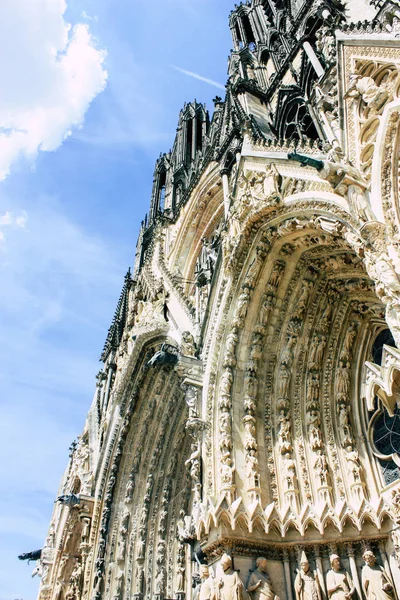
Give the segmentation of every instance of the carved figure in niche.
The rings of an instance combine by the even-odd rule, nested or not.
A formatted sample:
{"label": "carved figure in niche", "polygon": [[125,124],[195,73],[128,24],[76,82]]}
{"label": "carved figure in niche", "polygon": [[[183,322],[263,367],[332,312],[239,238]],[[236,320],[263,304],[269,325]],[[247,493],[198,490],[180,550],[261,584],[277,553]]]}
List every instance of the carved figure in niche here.
{"label": "carved figure in niche", "polygon": [[339,367],[336,372],[337,382],[337,392],[340,398],[346,399],[348,397],[350,390],[350,363],[339,360]]}
{"label": "carved figure in niche", "polygon": [[267,324],[270,312],[273,308],[275,303],[275,299],[274,296],[270,295],[264,295],[263,298],[260,310],[259,326],[260,325],[264,328]]}
{"label": "carved figure in niche", "polygon": [[279,399],[284,399],[288,398],[288,394],[291,374],[288,368],[285,364],[281,364],[279,372],[278,396]]}
{"label": "carved figure in niche", "polygon": [[351,322],[345,337],[341,354],[345,354],[347,359],[351,356],[353,347],[353,344],[357,335],[357,326],[355,322]]}
{"label": "carved figure in niche", "polygon": [[150,473],[148,476],[146,486],[144,498],[144,502],[147,503],[149,503],[151,498],[151,495],[153,487],[153,475]]}
{"label": "carved figure in niche", "polygon": [[191,385],[184,385],[185,393],[185,401],[189,409],[189,419],[194,419],[198,417],[198,390],[195,386]]}
{"label": "carved figure in niche", "polygon": [[235,352],[238,339],[237,329],[233,328],[231,332],[228,335],[226,340],[225,349],[225,356],[229,358],[235,358]]}
{"label": "carved figure in niche", "polygon": [[220,470],[221,482],[224,487],[233,485],[233,474],[234,470],[232,458],[230,456],[226,456],[220,466]]}
{"label": "carved figure in niche", "polygon": [[318,373],[314,373],[310,372],[312,373],[308,373],[307,384],[307,394],[306,398],[307,400],[307,404],[309,407],[314,406],[318,406],[319,396],[320,377]]}
{"label": "carved figure in niche", "polygon": [[131,474],[130,480],[129,478],[126,488],[125,499],[124,498],[125,503],[128,503],[132,501],[135,485],[134,479]]}
{"label": "carved figure in niche", "polygon": [[88,544],[89,542],[89,538],[91,521],[90,518],[83,518],[82,521],[81,542],[81,544]]}
{"label": "carved figure in niche", "polygon": [[322,600],[322,596],[317,571],[312,572],[306,555],[303,550],[301,557],[300,569],[297,574],[295,581],[296,600]]}
{"label": "carved figure in niche", "polygon": [[354,450],[350,444],[345,450],[346,454],[345,455],[346,459],[348,462],[348,470],[352,477],[352,483],[361,483],[362,479],[362,468],[360,463],[358,451],[355,448]]}
{"label": "carved figure in niche", "polygon": [[191,357],[195,356],[196,348],[196,347],[193,335],[188,331],[184,331],[182,334],[181,339],[181,354],[185,356],[189,356]]}
{"label": "carved figure in niche", "polygon": [[280,187],[281,189],[281,177],[274,163],[270,163],[265,166],[264,189],[264,193],[266,197],[270,199],[275,199],[278,203],[281,198]]}
{"label": "carved figure in niche", "polygon": [[199,569],[199,573],[201,581],[201,585],[199,595],[199,600],[216,600],[217,596],[216,588],[214,579],[210,574],[208,565],[200,565]]}
{"label": "carved figure in niche", "polygon": [[296,479],[296,467],[295,462],[292,457],[290,453],[286,453],[284,461],[284,479],[286,490],[291,490],[295,489]]}
{"label": "carved figure in niche", "polygon": [[365,191],[361,187],[357,185],[350,185],[348,188],[348,195],[350,206],[354,212],[357,217],[363,222],[367,222],[375,220],[375,218],[370,207]]}
{"label": "carved figure in niche", "polygon": [[219,597],[223,600],[243,600],[243,584],[236,571],[233,570],[231,557],[224,553],[221,558],[220,563],[223,573],[218,582]]}
{"label": "carved figure in niche", "polygon": [[285,348],[282,353],[281,358],[281,365],[283,365],[290,366],[292,362],[293,358],[293,350],[297,340],[297,337],[293,335],[289,335],[286,347]]}
{"label": "carved figure in niche", "polygon": [[220,384],[220,390],[221,396],[226,396],[230,397],[230,394],[233,381],[233,376],[230,370],[226,369],[223,373]]}
{"label": "carved figure in niche", "polygon": [[259,461],[258,460],[255,449],[251,449],[246,455],[246,476],[249,481],[249,487],[259,487],[258,474]]}
{"label": "carved figure in niche", "polygon": [[55,543],[55,532],[54,523],[52,522],[49,529],[48,535],[46,539],[45,546],[48,547],[53,548]]}
{"label": "carved figure in niche", "polygon": [[185,465],[190,467],[190,475],[194,481],[200,481],[200,462],[201,450],[199,442],[194,442],[191,446],[191,454],[189,458],[185,461]]}
{"label": "carved figure in niche", "polygon": [[328,484],[328,465],[326,455],[319,450],[317,456],[314,466],[316,475],[319,480],[319,487],[326,487]]}
{"label": "carved figure in niche", "polygon": [[81,581],[82,577],[82,566],[79,560],[80,559],[77,559],[73,570],[70,577],[70,584],[72,588],[75,588],[76,592],[80,590]]}
{"label": "carved figure in niche", "polygon": [[339,418],[339,435],[344,446],[348,446],[352,441],[351,429],[350,420],[350,409],[345,403],[341,403],[338,408]]}
{"label": "carved figure in niche", "polygon": [[182,563],[177,566],[177,576],[176,593],[180,593],[184,592],[184,583],[185,569]]}
{"label": "carved figure in niche", "polygon": [[295,306],[294,317],[301,318],[307,305],[313,283],[307,280],[303,280],[300,294],[296,302]]}
{"label": "carved figure in niche", "polygon": [[256,561],[256,570],[251,573],[247,586],[247,592],[250,593],[253,600],[280,600],[278,596],[276,595],[270,578],[267,569],[267,560],[263,557],[258,557]]}
{"label": "carved figure in niche", "polygon": [[333,308],[332,304],[328,301],[327,305],[324,310],[322,314],[321,318],[319,322],[319,329],[322,331],[326,331],[329,329]]}
{"label": "carved figure in niche", "polygon": [[253,372],[246,372],[244,391],[245,391],[245,399],[244,401],[246,410],[250,411],[255,410],[255,403],[254,401],[257,396],[258,384],[258,380]]}
{"label": "carved figure in niche", "polygon": [[319,369],[321,366],[326,345],[327,341],[325,336],[317,337],[319,336],[314,336],[313,340],[312,340],[309,358],[309,367],[315,369]]}
{"label": "carved figure in niche", "polygon": [[355,98],[353,99],[361,98],[368,108],[376,111],[380,109],[387,100],[389,96],[388,91],[384,88],[379,88],[376,84],[372,77],[364,77],[359,74],[352,73],[350,76],[349,86],[344,95],[344,99],[351,98]]}
{"label": "carved figure in niche", "polygon": [[330,557],[331,570],[328,571],[326,580],[328,597],[332,600],[349,600],[355,592],[355,588],[347,571],[342,570],[339,556],[333,553]]}
{"label": "carved figure in niche", "polygon": [[286,415],[284,410],[281,410],[280,413],[280,419],[279,417],[280,426],[278,435],[280,439],[281,447],[281,451],[286,453],[292,449],[291,442],[291,425],[290,418]]}
{"label": "carved figure in niche", "polygon": [[317,410],[313,409],[307,413],[307,418],[309,429],[310,438],[311,446],[314,450],[323,447],[322,435],[320,427],[321,423],[319,413]]}
{"label": "carved figure in niche", "polygon": [[247,312],[248,307],[250,300],[250,291],[248,288],[244,288],[238,299],[235,313],[235,317],[232,325],[239,327],[239,328],[243,326]]}
{"label": "carved figure in niche", "polygon": [[376,558],[373,552],[369,550],[365,550],[363,557],[365,564],[362,570],[362,586],[366,596],[367,600],[394,600],[395,596],[392,582],[390,576],[382,566],[376,564]]}
{"label": "carved figure in niche", "polygon": [[278,288],[282,278],[285,266],[286,265],[282,262],[276,262],[274,265],[269,278],[268,282],[268,286],[270,286],[276,289]]}

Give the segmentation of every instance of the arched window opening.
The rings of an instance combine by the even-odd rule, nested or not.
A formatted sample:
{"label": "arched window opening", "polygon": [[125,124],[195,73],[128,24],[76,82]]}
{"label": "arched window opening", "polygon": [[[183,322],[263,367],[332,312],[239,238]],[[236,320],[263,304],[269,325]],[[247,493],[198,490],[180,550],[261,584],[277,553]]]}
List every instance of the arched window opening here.
{"label": "arched window opening", "polygon": [[255,44],[256,41],[253,32],[248,15],[244,15],[242,18],[242,23],[246,38],[246,41],[248,45],[252,43]]}
{"label": "arched window opening", "polygon": [[303,100],[300,99],[292,102],[281,119],[280,136],[282,139],[303,140],[310,139],[317,140],[319,136],[312,119]]}
{"label": "arched window opening", "polygon": [[268,50],[264,50],[261,55],[260,60],[260,61],[262,65],[266,65],[268,61],[270,56]]}
{"label": "arched window opening", "polygon": [[197,117],[196,137],[196,150],[198,151],[202,151],[203,139],[203,123],[201,119]]}
{"label": "arched window opening", "polygon": [[239,43],[239,47],[241,47],[243,46],[243,42],[239,26],[237,22],[236,21],[235,27],[235,31],[238,43]]}
{"label": "arched window opening", "polygon": [[[370,416],[370,423],[369,428],[373,451],[380,466],[385,484],[388,485],[395,481],[400,479],[400,406],[395,406],[394,413],[391,417],[377,396],[375,399],[375,410]],[[385,328],[376,337],[373,343],[371,351],[372,359],[375,364],[381,365],[382,361],[383,345],[396,347],[393,337],[389,329]]]}
{"label": "arched window opening", "polygon": [[166,172],[162,172],[160,175],[159,179],[158,194],[158,202],[157,204],[159,213],[164,211],[165,202],[166,182]]}
{"label": "arched window opening", "polygon": [[193,122],[190,118],[187,122],[187,126],[186,147],[186,160],[190,162],[192,157],[193,132]]}

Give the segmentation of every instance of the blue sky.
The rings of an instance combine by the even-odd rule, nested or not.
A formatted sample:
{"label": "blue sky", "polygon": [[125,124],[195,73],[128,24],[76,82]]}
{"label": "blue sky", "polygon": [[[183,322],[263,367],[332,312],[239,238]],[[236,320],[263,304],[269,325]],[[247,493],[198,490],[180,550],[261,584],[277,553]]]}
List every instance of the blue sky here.
{"label": "blue sky", "polygon": [[16,0],[0,3],[0,235],[0,403],[2,430],[0,442],[0,600],[36,600],[39,580],[29,577],[34,565],[18,562],[17,554],[42,547],[58,485],[68,460],[68,446],[80,432],[94,392],[95,376],[100,367],[98,360],[128,265],[132,265],[139,223],[148,209],[154,163],[160,152],[172,147],[178,112],[185,101],[197,99],[212,109],[212,98],[224,90],[182,72],[188,71],[224,85],[228,55],[231,43],[227,17],[234,3],[230,0],[42,0]]}

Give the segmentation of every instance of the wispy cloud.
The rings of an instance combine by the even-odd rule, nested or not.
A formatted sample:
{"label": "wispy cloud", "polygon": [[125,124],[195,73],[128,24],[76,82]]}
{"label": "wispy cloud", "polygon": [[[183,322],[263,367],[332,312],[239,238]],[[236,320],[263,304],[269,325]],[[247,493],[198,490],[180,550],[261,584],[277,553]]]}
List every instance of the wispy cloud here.
{"label": "wispy cloud", "polygon": [[225,86],[209,78],[203,76],[197,73],[183,69],[183,68],[175,66],[176,65],[171,65],[172,68],[179,72],[208,84],[223,90],[225,89]]}

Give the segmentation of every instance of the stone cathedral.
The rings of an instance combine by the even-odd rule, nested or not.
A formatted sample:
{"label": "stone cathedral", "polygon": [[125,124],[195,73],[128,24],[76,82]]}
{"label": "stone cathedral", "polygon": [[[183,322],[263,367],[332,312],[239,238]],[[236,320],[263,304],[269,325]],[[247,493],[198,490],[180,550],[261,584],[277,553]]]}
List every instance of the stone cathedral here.
{"label": "stone cathedral", "polygon": [[134,266],[126,276],[101,357],[93,402],[81,435],[73,445],[37,568],[41,578],[39,600],[400,600],[400,349],[400,0],[252,0],[234,6],[229,18],[232,40],[225,97],[215,97],[212,115],[196,100],[182,107],[172,150],[157,159],[149,213],[140,227]]}

